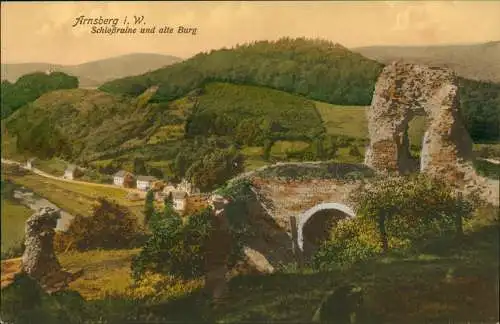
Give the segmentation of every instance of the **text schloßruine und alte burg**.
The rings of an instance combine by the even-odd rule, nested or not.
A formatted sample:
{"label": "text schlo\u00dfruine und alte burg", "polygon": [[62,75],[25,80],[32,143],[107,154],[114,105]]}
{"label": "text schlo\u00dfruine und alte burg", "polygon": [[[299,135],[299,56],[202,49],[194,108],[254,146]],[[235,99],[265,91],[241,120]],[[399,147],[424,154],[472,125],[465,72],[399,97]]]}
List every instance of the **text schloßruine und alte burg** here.
{"label": "text schlo\u00dfruine und alte burg", "polygon": [[193,28],[181,26],[175,27],[163,26],[165,27],[156,28],[156,26],[150,27],[133,28],[127,27],[103,27],[99,27],[93,26],[91,30],[91,34],[110,34],[108,35],[117,34],[175,34],[173,33],[182,34],[187,34],[196,35],[197,31],[197,28]]}
{"label": "text schlo\u00dfruine und alte burg", "polygon": [[[114,18],[104,18],[100,15],[99,18],[87,18],[83,16],[76,17],[72,28],[81,25],[92,25],[90,32],[92,34],[105,34],[109,35],[118,34],[156,34],[154,33],[163,34],[186,34],[197,35],[197,28],[182,26],[170,27],[172,26],[147,26],[144,20],[144,16],[135,16],[134,14],[133,19],[129,20],[127,15],[124,19]],[[122,27],[117,25],[122,21]]]}

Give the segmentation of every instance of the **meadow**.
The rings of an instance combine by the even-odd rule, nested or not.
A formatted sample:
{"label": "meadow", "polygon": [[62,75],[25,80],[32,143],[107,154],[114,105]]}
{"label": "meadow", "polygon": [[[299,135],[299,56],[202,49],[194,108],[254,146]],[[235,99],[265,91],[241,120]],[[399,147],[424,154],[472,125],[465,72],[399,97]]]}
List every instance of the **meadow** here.
{"label": "meadow", "polygon": [[32,212],[30,209],[10,199],[6,199],[2,197],[1,206],[1,250],[2,254],[10,250],[10,249],[18,247],[24,238],[25,221],[31,216]]}

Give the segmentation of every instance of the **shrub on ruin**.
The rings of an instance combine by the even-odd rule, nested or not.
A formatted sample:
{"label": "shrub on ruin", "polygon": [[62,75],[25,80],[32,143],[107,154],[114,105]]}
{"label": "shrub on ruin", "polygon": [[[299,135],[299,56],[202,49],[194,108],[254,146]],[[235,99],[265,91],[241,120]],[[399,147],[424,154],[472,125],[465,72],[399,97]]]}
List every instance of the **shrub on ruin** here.
{"label": "shrub on ruin", "polygon": [[375,256],[381,252],[380,244],[377,238],[377,230],[373,223],[360,218],[353,219],[345,219],[338,222],[336,226],[332,229],[331,236],[316,252],[313,257],[312,264],[313,268],[320,270],[327,270],[339,267],[349,266],[355,263]]}
{"label": "shrub on ruin", "polygon": [[460,234],[462,230],[462,219],[470,216],[477,202],[476,196],[472,195],[466,197],[457,195],[449,185],[443,181],[428,176],[423,174],[409,176],[393,177],[382,177],[374,179],[369,183],[362,184],[358,189],[353,191],[350,197],[351,202],[356,206],[358,216],[369,220],[376,226],[381,247],[384,252],[389,251],[391,240],[395,242],[392,247],[406,248],[417,242],[433,237],[454,234]]}
{"label": "shrub on ruin", "polygon": [[86,217],[81,215],[77,215],[70,224],[66,232],[57,234],[54,239],[54,244],[57,251],[75,249],[81,251],[100,248],[105,249],[128,248],[135,246],[139,244],[144,234],[137,221],[137,218],[130,213],[129,209],[105,198],[99,198],[94,208],[91,216]]}

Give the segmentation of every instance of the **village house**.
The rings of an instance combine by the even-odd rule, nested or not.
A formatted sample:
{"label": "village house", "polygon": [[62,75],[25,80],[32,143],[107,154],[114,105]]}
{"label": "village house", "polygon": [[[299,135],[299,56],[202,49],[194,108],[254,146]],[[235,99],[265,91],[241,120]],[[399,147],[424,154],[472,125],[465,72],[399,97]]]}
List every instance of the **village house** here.
{"label": "village house", "polygon": [[113,181],[114,185],[120,186],[123,187],[125,183],[125,181],[127,177],[132,177],[133,179],[133,174],[124,170],[121,170],[114,174]]}
{"label": "village house", "polygon": [[172,193],[173,203],[173,207],[176,211],[180,212],[184,212],[186,208],[187,200],[187,193],[183,191],[175,191]]}
{"label": "village house", "polygon": [[176,189],[175,185],[171,184],[173,183],[169,183],[163,188],[163,192],[164,196],[168,196],[169,194],[174,192]]}
{"label": "village house", "polygon": [[66,169],[63,176],[64,179],[68,179],[73,180],[77,171],[77,167],[74,165],[69,165]]}
{"label": "village house", "polygon": [[33,167],[34,162],[36,158],[29,158],[31,159],[27,160],[27,164],[26,165],[27,169],[31,170]]}
{"label": "village house", "polygon": [[136,185],[137,189],[141,190],[146,191],[151,188],[154,182],[158,179],[152,176],[138,176],[137,178]]}

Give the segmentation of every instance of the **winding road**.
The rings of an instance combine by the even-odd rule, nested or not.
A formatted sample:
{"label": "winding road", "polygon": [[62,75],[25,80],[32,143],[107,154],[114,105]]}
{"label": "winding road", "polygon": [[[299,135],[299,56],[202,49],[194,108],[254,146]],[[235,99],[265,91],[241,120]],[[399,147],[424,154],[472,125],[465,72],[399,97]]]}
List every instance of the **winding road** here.
{"label": "winding road", "polygon": [[11,160],[2,158],[0,163],[4,164],[17,165],[26,170],[28,170],[38,175],[43,177],[66,182],[78,184],[91,186],[102,187],[117,189],[122,189],[127,191],[139,193],[143,193],[144,192],[134,188],[129,188],[119,187],[115,185],[109,184],[104,184],[82,181],[74,180],[56,176],[47,173],[39,169],[33,167],[29,169],[26,164]]}

